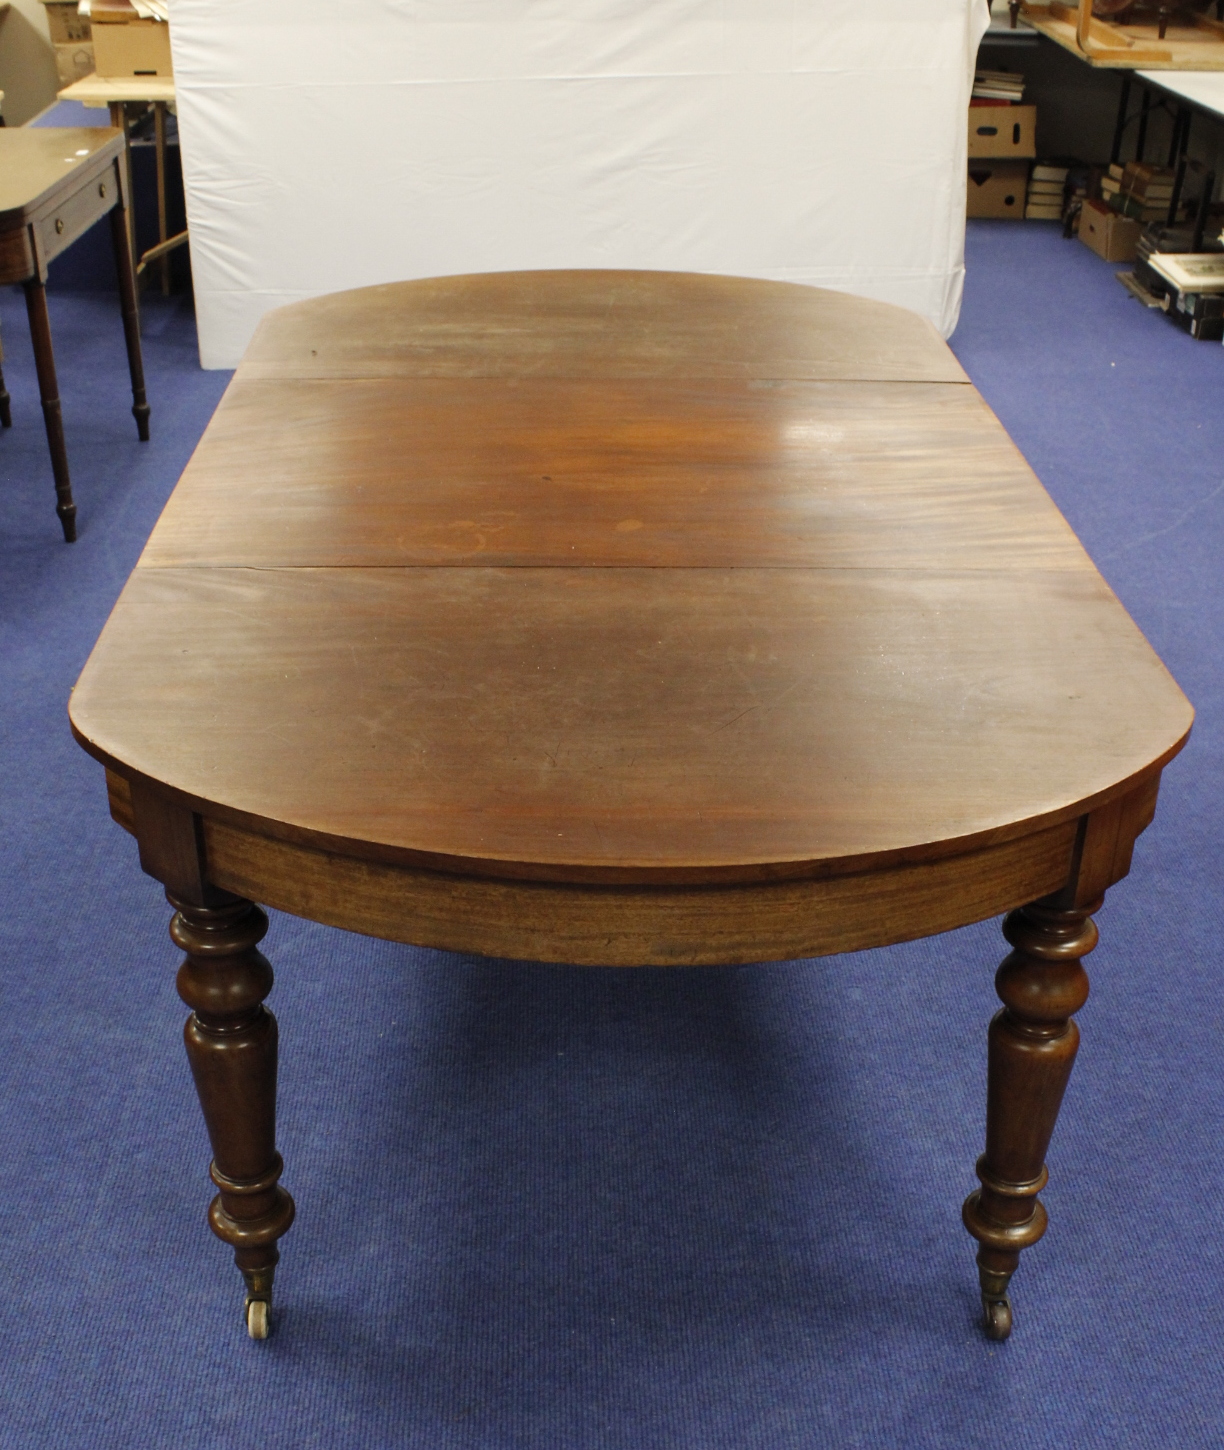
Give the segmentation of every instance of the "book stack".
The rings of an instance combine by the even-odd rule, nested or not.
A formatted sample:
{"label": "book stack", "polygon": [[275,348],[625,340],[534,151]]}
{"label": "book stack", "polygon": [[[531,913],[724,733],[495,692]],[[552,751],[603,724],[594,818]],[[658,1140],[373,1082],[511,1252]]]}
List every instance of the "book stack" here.
{"label": "book stack", "polygon": [[1172,170],[1147,163],[1132,161],[1124,165],[1112,164],[1100,183],[1102,197],[1113,209],[1126,216],[1144,223],[1166,219],[1173,194],[1174,174]]}
{"label": "book stack", "polygon": [[1174,288],[1184,294],[1224,294],[1224,253],[1168,253],[1154,252],[1149,255],[1149,264]]}
{"label": "book stack", "polygon": [[1193,251],[1195,227],[1191,225],[1169,225],[1163,221],[1146,224],[1143,228],[1136,248],[1134,275],[1143,288],[1157,301],[1166,295],[1169,285],[1166,278],[1151,265],[1152,254],[1185,254]]}
{"label": "book stack", "polygon": [[1064,194],[1069,170],[1067,166],[1039,162],[1033,166],[1028,183],[1025,213],[1025,219],[1062,220],[1064,207]]}
{"label": "book stack", "polygon": [[1021,103],[1024,87],[1024,79],[1021,75],[999,71],[976,70],[971,96],[971,106],[1001,106]]}
{"label": "book stack", "polygon": [[1218,341],[1224,338],[1224,253],[1198,253],[1176,254],[1152,252],[1147,259],[1148,265],[1166,284],[1166,294],[1160,303],[1174,320],[1194,337],[1201,340]]}

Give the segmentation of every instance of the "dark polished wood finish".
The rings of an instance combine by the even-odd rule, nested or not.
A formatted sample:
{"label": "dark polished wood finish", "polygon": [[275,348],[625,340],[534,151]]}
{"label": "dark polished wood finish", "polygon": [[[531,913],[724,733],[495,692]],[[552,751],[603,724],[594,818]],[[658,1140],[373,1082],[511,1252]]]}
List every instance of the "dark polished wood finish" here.
{"label": "dark polished wood finish", "polygon": [[1014,948],[996,973],[996,988],[1004,1006],[991,1023],[988,1042],[988,1091],[986,1149],[975,1168],[982,1187],[969,1196],[963,1209],[964,1224],[981,1245],[977,1256],[987,1333],[993,1340],[1007,1339],[1011,1329],[1011,1307],[1006,1291],[1022,1250],[1034,1244],[1045,1232],[1048,1217],[1037,1195],[1048,1179],[1045,1156],[1078,1048],[1079,1032],[1071,1016],[1088,998],[1088,979],[1080,960],[1097,944],[1097,931],[1090,914],[1101,900],[1085,908],[1061,908],[1054,897],[1008,914],[1003,933]]}
{"label": "dark polished wood finish", "polygon": [[118,277],[126,347],[133,401],[132,413],[136,421],[140,441],[149,441],[149,407],[146,396],[140,335],[140,324],[135,274],[129,240],[126,209],[120,202],[110,213],[112,243]]}
{"label": "dark polished wood finish", "polygon": [[283,1166],[275,1147],[277,1024],[262,1003],[274,984],[271,966],[256,947],[268,929],[267,917],[256,905],[240,899],[218,907],[199,907],[169,896],[176,910],[170,929],[171,938],[187,955],[176,976],[179,996],[193,1010],[183,1030],[187,1055],[215,1157],[209,1172],[219,1192],[209,1208],[208,1221],[215,1234],[232,1247],[247,1286],[246,1311],[257,1302],[271,1305],[278,1241],[294,1221],[294,1202],[278,1182]]}
{"label": "dark polished wood finish", "polygon": [[[1045,1223],[1035,1195],[1075,1041],[1074,1013],[1095,901],[1128,872],[1133,841],[1153,818],[1161,771],[1187,737],[1193,712],[941,340],[911,313],[833,293],[742,279],[651,273],[531,273],[430,280],[318,299],[267,316],[145,550],[72,697],[76,737],[106,768],[111,809],[197,935],[217,911],[245,944],[254,902],[389,939],[494,955],[598,965],[747,963],[884,946],[1007,912],[1014,951],[998,977],[1004,1008],[991,1031],[988,1144],[965,1223],[979,1240],[989,1333],[1005,1332],[1007,1279]],[[234,1080],[205,1103],[209,1121],[266,1121],[269,1080]],[[261,978],[249,940],[233,1031],[257,1033]],[[273,1138],[261,1128],[260,1147],[232,1173],[272,1194]],[[283,1232],[279,1197],[265,1197],[254,1216]]]}
{"label": "dark polished wood finish", "polygon": [[64,434],[45,288],[42,281],[36,278],[25,283],[25,294],[41,402],[52,465],[56,496],[56,512],[60,519],[66,543],[76,540],[76,506],[73,499]]}
{"label": "dark polished wood finish", "polygon": [[[140,439],[147,442],[149,431],[133,267],[127,232],[128,187],[122,132],[104,128],[6,128],[0,131],[0,283],[23,283],[57,498],[56,508],[67,543],[76,540],[76,521],[45,291],[49,263],[104,215],[110,214],[136,420]],[[7,394],[0,404],[0,421],[8,426]]]}
{"label": "dark polished wood finish", "polygon": [[202,820],[141,780],[125,790],[126,821],[138,838],[142,868],[167,886],[167,898],[176,909],[170,928],[171,939],[187,954],[176,977],[179,996],[193,1010],[183,1029],[187,1054],[214,1155],[209,1174],[219,1191],[209,1208],[208,1221],[215,1234],[231,1246],[247,1287],[244,1311],[253,1337],[266,1338],[279,1240],[295,1217],[293,1200],[278,1182],[283,1165],[275,1145],[277,1023],[263,1003],[274,985],[271,965],[256,948],[269,927],[265,913],[249,901],[218,888],[207,876]]}

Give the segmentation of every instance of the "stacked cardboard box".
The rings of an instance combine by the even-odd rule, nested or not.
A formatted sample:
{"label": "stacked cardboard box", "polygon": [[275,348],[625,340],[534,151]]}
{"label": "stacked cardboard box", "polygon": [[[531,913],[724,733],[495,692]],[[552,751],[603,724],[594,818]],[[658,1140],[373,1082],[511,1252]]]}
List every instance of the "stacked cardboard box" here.
{"label": "stacked cardboard box", "polygon": [[1078,238],[1107,262],[1124,262],[1134,259],[1143,228],[1141,223],[1123,216],[1101,200],[1089,197],[1082,202]]}
{"label": "stacked cardboard box", "polygon": [[968,217],[1022,219],[1024,214],[1030,160],[1035,154],[1036,107],[1020,105],[1024,87],[1023,77],[1009,72],[980,71],[976,72],[969,112],[967,211]]}
{"label": "stacked cardboard box", "polygon": [[967,216],[972,218],[1003,219],[1023,219],[1029,167],[1028,160],[970,160],[968,174],[967,197]]}
{"label": "stacked cardboard box", "polygon": [[79,14],[76,0],[66,3],[61,0],[43,0],[50,35],[54,48],[59,86],[65,87],[93,72],[95,67],[95,61],[90,18]]}
{"label": "stacked cardboard box", "polygon": [[161,0],[92,0],[91,9],[96,67],[99,75],[117,77],[172,75],[172,67],[168,25],[165,20],[166,8]]}
{"label": "stacked cardboard box", "polygon": [[984,158],[999,159],[1031,159],[1035,157],[1036,106],[1018,105],[992,107],[973,105],[969,112],[968,156],[972,159]]}

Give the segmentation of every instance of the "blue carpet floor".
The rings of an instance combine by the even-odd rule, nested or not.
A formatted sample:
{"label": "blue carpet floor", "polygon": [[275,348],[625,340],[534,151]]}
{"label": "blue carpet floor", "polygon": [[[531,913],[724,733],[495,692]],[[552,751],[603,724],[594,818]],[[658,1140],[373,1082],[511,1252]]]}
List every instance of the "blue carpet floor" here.
{"label": "blue carpet floor", "polygon": [[64,702],[104,618],[227,379],[197,371],[190,309],[151,297],[144,313],[153,442],[140,446],[129,414],[118,309],[106,295],[58,295],[51,301],[82,537],[72,550],[61,544],[20,292],[0,291],[15,427],[0,436],[0,805],[3,974],[0,1049],[0,1444],[4,1450],[284,1450],[410,1447],[421,1450],[789,1450],[793,1447],[1209,1447],[1224,1443],[1224,1222],[1219,1149],[1224,1103],[1221,991],[1221,577],[1224,543],[1224,348],[1195,342],[1126,298],[1107,265],[1042,224],[973,224],[958,354],[1201,714],[1189,748],[1169,770],[1157,819],[1102,913],[1081,1055],[1050,1155],[1050,1231],[1016,1275],[1016,1334],[997,1347],[980,1336],[973,1248],[958,1219],[982,1140],[986,1028],[1002,946],[996,922],[887,952],[744,969],[597,971],[472,959],[374,942],[277,916],[267,941],[282,1032],[281,1144],[300,1217],[284,1245],[275,1337],[256,1345],[241,1332],[239,1275],[204,1225],[208,1154],[183,1057],[167,906],[106,811],[101,771],[70,740]]}

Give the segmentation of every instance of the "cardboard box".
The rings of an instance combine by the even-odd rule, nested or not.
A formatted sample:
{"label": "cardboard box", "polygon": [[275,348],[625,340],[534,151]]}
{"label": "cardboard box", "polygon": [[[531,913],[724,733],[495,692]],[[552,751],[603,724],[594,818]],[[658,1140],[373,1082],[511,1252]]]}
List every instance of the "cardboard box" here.
{"label": "cardboard box", "polygon": [[60,0],[43,0],[51,41],[56,45],[89,42],[91,38],[91,23],[89,17],[79,15],[75,0],[65,3]]}
{"label": "cardboard box", "polygon": [[1035,133],[1036,123],[1036,106],[1014,105],[1005,107],[969,107],[968,131],[968,157],[973,158],[994,158],[1031,159],[1036,157]]}
{"label": "cardboard box", "polygon": [[58,43],[54,46],[59,86],[64,88],[93,73],[95,68],[94,48],[91,42],[77,42],[75,43]]}
{"label": "cardboard box", "polygon": [[971,218],[999,218],[1024,219],[1029,167],[1028,161],[1002,160],[973,161],[969,162],[967,192],[967,216]]}
{"label": "cardboard box", "polygon": [[1083,202],[1078,235],[1080,240],[1107,262],[1124,262],[1134,260],[1138,243],[1143,231],[1143,223],[1122,216],[1102,201],[1087,197]]}
{"label": "cardboard box", "polygon": [[172,76],[172,68],[168,24],[156,21],[139,19],[125,23],[95,23],[92,28],[96,72],[99,76],[120,77],[145,76]]}

